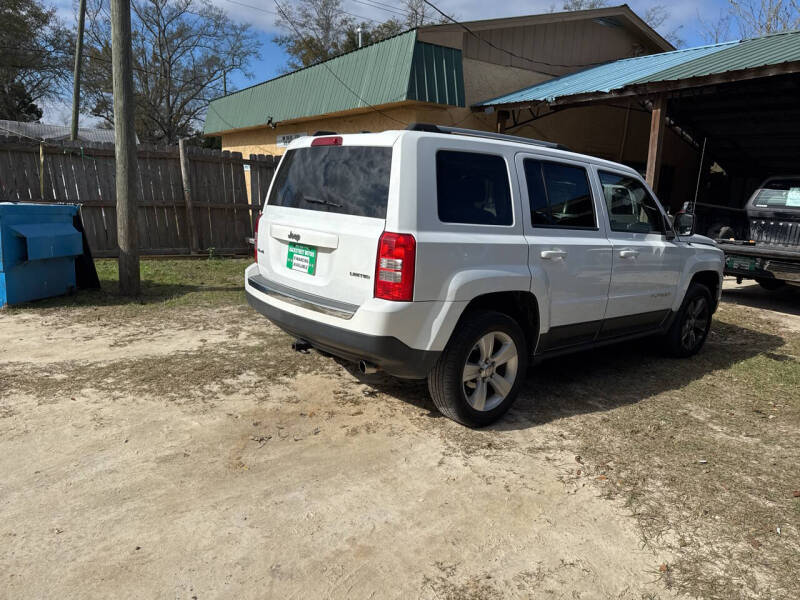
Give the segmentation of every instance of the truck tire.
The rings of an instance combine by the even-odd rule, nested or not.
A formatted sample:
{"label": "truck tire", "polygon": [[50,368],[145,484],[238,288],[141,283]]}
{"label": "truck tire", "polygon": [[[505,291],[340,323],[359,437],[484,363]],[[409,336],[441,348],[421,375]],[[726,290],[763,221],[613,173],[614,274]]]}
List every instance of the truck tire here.
{"label": "truck tire", "polygon": [[513,404],[525,379],[528,363],[528,351],[525,336],[517,322],[505,314],[493,311],[474,311],[463,317],[445,349],[428,377],[429,390],[435,406],[446,417],[470,427],[486,426],[501,417]]}
{"label": "truck tire", "polygon": [[723,226],[719,231],[716,238],[711,239],[716,239],[729,240],[735,238],[736,234],[733,228],[729,226]]}
{"label": "truck tire", "polygon": [[786,283],[782,280],[771,278],[757,278],[756,281],[763,289],[770,291],[775,291],[785,287]]}
{"label": "truck tire", "polygon": [[711,323],[713,301],[711,292],[706,286],[695,282],[690,284],[678,313],[665,336],[665,348],[669,355],[680,358],[690,357],[698,352],[702,347],[707,337]]}
{"label": "truck tire", "polygon": [[717,222],[710,227],[706,233],[706,236],[714,240],[721,239],[727,240],[735,236],[735,232],[732,227],[724,223]]}

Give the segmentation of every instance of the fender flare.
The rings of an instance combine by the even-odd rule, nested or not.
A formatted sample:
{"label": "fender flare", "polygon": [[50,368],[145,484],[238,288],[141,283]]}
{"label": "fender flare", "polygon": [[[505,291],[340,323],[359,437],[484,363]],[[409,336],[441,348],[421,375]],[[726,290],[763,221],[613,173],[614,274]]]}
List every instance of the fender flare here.
{"label": "fender flare", "polygon": [[697,254],[692,256],[687,260],[680,278],[676,295],[672,307],[672,311],[678,311],[683,302],[686,293],[691,282],[695,275],[701,272],[713,272],[717,274],[719,279],[718,286],[718,297],[714,299],[716,304],[720,293],[721,295],[724,261],[724,256],[721,252],[719,257],[712,257],[707,255]]}

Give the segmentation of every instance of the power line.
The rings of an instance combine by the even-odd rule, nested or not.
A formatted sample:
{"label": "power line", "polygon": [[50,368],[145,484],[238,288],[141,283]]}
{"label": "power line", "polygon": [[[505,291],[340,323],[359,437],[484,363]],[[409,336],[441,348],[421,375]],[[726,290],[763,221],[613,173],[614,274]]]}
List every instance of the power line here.
{"label": "power line", "polygon": [[[409,124],[396,118],[395,118],[379,109],[368,102],[355,91],[346,84],[330,67],[327,63],[327,60],[317,64],[324,66],[333,77],[344,87],[363,103],[376,112],[391,120],[406,126]],[[273,0],[278,10],[286,21],[299,37],[301,36],[300,32],[293,22],[288,17],[277,0]]]}
{"label": "power line", "polygon": [[408,18],[411,14],[409,12],[399,9],[382,5],[378,3],[369,2],[364,0],[352,0],[352,1],[369,7],[374,8]]}
{"label": "power line", "polygon": [[[226,0],[227,2],[254,10],[256,11],[275,16],[282,16],[281,13],[277,13],[273,11],[249,4],[241,2],[237,0]],[[369,17],[348,12],[343,10],[339,10],[339,14],[345,14],[360,19],[374,22],[375,23],[381,23],[377,20]]]}
{"label": "power line", "polygon": [[[453,23],[459,26],[476,39],[496,50],[518,59],[526,61],[533,64],[564,68],[587,67],[594,66],[605,63],[607,61],[583,64],[575,64],[569,65],[565,64],[551,63],[545,61],[535,60],[498,46],[486,39],[481,37],[466,25],[443,12],[438,7],[428,0],[423,0],[424,3],[432,8],[444,18]],[[552,73],[539,69],[539,72],[554,76],[559,76],[564,75],[559,73]]]}

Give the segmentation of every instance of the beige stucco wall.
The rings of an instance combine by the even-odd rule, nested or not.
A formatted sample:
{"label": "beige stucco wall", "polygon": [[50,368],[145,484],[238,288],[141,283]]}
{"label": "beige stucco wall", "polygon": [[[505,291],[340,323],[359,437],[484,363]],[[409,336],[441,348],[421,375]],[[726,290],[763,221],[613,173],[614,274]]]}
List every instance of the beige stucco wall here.
{"label": "beige stucco wall", "polygon": [[473,59],[463,58],[463,66],[466,104],[468,106],[540,83],[551,78],[551,76],[529,70],[508,66],[502,66]]}
{"label": "beige stucco wall", "polygon": [[[508,130],[510,134],[559,142],[575,151],[641,167],[646,163],[650,120],[650,114],[639,107],[631,110],[623,149],[626,109],[622,107],[594,106],[582,108],[567,109],[545,116],[530,124]],[[266,127],[222,135],[223,149],[240,152],[246,157],[252,154],[282,154],[286,148],[277,147],[276,138],[281,134],[304,133],[326,130],[342,133],[373,132],[404,128],[406,123],[423,122],[489,131],[494,131],[496,126],[496,114],[473,113],[470,109],[417,104],[408,104],[391,108],[381,108],[380,112],[372,111],[283,124],[274,129]],[[698,159],[698,152],[672,131],[668,129],[663,154],[663,165],[673,168],[670,189],[661,190],[662,199],[676,209],[693,195]]]}
{"label": "beige stucco wall", "polygon": [[222,150],[241,152],[246,159],[250,154],[263,154],[282,155],[286,148],[277,146],[277,135],[304,133],[309,134],[323,130],[341,133],[357,133],[363,131],[377,132],[395,129],[403,129],[412,122],[427,122],[442,125],[455,125],[493,131],[496,118],[492,115],[475,115],[467,108],[448,107],[409,103],[405,105],[392,108],[381,107],[380,111],[356,112],[346,115],[278,124],[275,129],[265,127],[222,134]]}

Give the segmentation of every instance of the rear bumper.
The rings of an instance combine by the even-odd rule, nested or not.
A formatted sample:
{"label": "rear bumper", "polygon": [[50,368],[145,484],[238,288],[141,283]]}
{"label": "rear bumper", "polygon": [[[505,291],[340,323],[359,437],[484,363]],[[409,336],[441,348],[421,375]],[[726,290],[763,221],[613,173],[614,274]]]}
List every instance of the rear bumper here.
{"label": "rear bumper", "polygon": [[762,247],[720,243],[719,247],[726,253],[725,274],[738,277],[751,278],[777,279],[794,283],[800,283],[800,249],[795,252]]}
{"label": "rear bumper", "polygon": [[303,317],[263,301],[246,289],[247,302],[255,309],[288,334],[308,341],[314,348],[353,362],[364,360],[375,364],[392,376],[409,379],[422,379],[426,377],[438,359],[440,352],[413,349],[395,337],[370,335],[352,331]]}

